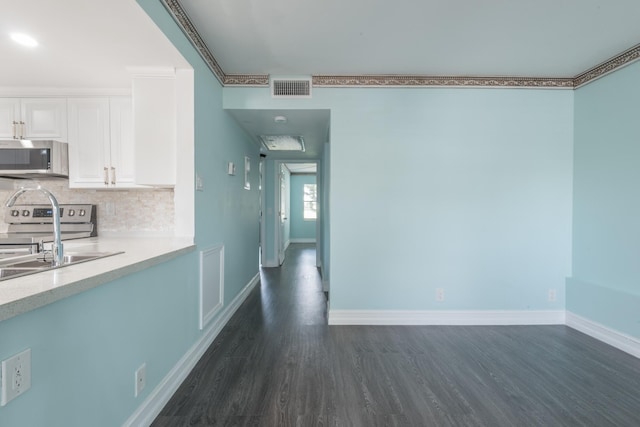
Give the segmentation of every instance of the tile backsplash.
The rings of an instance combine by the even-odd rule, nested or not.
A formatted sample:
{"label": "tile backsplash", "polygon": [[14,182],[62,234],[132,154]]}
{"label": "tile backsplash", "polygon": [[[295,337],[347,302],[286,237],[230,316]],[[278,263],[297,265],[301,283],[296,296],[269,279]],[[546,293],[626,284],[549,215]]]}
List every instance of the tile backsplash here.
{"label": "tile backsplash", "polygon": [[[62,179],[35,181],[54,195],[60,204],[69,203],[97,204],[98,235],[134,234],[145,235],[172,235],[174,228],[174,189],[125,189],[111,190],[69,189],[67,180]],[[16,204],[49,204],[48,199],[40,193],[31,191],[20,196]],[[3,207],[14,190],[20,187],[24,180],[14,180],[13,183],[5,181],[0,188],[0,201]],[[4,220],[4,208],[0,217],[0,232],[5,232],[7,226]]]}

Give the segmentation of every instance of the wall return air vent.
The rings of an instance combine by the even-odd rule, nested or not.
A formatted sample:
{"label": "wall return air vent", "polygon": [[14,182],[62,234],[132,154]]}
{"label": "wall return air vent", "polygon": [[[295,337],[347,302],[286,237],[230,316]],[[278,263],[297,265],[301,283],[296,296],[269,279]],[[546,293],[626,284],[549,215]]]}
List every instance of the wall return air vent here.
{"label": "wall return air vent", "polygon": [[299,78],[295,79],[271,79],[271,93],[274,98],[311,98],[311,91],[312,83],[311,78]]}

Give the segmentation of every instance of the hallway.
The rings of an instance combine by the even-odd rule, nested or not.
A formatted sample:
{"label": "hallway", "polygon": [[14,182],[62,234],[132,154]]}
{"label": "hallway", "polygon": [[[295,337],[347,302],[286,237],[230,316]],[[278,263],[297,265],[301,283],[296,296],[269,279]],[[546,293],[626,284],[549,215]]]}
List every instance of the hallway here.
{"label": "hallway", "polygon": [[283,267],[262,269],[261,281],[221,333],[155,421],[153,426],[385,426],[640,426],[640,392],[640,360],[564,326],[326,326],[326,303],[315,261],[314,245],[291,244]]}

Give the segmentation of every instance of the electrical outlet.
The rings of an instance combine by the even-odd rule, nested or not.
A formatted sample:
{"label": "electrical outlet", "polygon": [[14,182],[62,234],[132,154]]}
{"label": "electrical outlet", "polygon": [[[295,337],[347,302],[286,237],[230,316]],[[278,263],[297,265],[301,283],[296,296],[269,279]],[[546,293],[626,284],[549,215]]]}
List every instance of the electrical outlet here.
{"label": "electrical outlet", "polygon": [[549,289],[548,294],[548,301],[551,302],[555,302],[556,300],[556,290],[554,289]]}
{"label": "electrical outlet", "polygon": [[135,372],[135,385],[134,396],[137,397],[141,393],[144,388],[146,384],[146,363],[143,363]]}
{"label": "electrical outlet", "polygon": [[0,401],[0,406],[4,406],[9,402],[26,391],[31,388],[31,350],[27,349],[21,353],[2,361],[0,369],[1,384]]}
{"label": "electrical outlet", "polygon": [[437,288],[436,291],[436,300],[437,302],[441,302],[445,300],[444,289],[442,288]]}

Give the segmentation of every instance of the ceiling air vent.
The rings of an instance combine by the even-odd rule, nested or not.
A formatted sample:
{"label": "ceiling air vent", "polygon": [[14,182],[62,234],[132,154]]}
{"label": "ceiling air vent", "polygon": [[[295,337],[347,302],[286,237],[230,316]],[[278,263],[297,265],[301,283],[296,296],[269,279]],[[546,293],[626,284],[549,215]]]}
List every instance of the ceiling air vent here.
{"label": "ceiling air vent", "polygon": [[311,98],[311,78],[305,78],[303,79],[274,79],[271,81],[272,97],[277,98]]}

